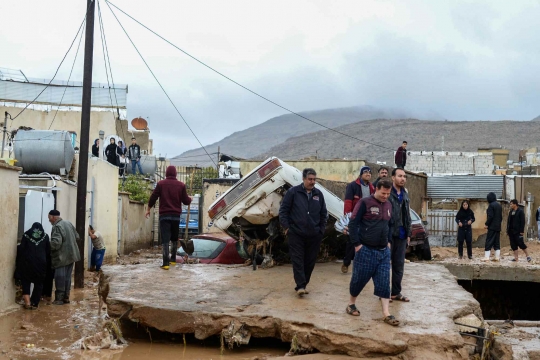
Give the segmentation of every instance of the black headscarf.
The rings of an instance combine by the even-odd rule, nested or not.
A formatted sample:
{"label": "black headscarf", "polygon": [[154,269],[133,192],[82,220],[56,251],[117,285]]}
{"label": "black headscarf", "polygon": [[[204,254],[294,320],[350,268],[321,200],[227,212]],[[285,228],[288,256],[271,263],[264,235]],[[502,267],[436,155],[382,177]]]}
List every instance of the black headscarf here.
{"label": "black headscarf", "polygon": [[40,281],[44,279],[47,271],[47,268],[50,267],[50,246],[49,237],[40,223],[36,222],[32,226],[22,237],[20,245],[18,245],[15,278],[32,282]]}
{"label": "black headscarf", "polygon": [[[456,219],[457,221],[461,221],[464,226],[468,226],[466,223],[470,220],[475,221],[474,214],[475,213],[471,210],[469,201],[465,200],[464,200],[461,205],[460,209],[456,215]],[[464,203],[468,203],[468,208],[464,210]]]}
{"label": "black headscarf", "polygon": [[30,229],[25,232],[23,236],[32,243],[37,246],[37,245],[48,237],[41,223],[35,222]]}

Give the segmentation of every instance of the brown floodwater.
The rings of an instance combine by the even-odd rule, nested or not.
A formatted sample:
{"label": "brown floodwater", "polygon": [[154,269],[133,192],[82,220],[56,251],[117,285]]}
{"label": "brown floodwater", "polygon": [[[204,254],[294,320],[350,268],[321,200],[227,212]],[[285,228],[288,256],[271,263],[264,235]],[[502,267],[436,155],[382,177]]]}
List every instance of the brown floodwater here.
{"label": "brown floodwater", "polygon": [[152,330],[154,342],[139,338],[132,340],[128,339],[128,345],[120,350],[103,350],[97,351],[81,350],[76,347],[77,341],[100,331],[107,320],[105,308],[98,315],[99,303],[97,295],[97,278],[87,279],[86,288],[82,290],[74,290],[71,296],[72,304],[62,306],[41,304],[38,310],[34,311],[20,309],[4,315],[0,316],[0,359],[48,359],[121,360],[128,359],[135,360],[165,358],[170,359],[202,359],[239,360],[270,356],[283,356],[288,350],[288,344],[255,339],[247,346],[231,350],[226,349],[221,356],[219,341],[215,338],[203,342],[195,339],[192,335],[186,335],[187,343],[184,347],[182,334],[157,334]]}

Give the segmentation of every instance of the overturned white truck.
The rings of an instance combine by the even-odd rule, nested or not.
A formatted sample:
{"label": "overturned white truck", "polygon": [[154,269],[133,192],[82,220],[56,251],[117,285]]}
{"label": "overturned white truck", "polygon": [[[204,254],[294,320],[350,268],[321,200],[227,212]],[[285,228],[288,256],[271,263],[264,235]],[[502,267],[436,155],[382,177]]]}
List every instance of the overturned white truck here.
{"label": "overturned white truck", "polygon": [[[282,245],[285,239],[282,228],[279,223],[279,210],[282,199],[287,190],[291,187],[302,183],[302,172],[277,158],[273,157],[263,162],[220,197],[209,207],[208,213],[215,226],[224,231],[237,240],[237,250],[242,257],[253,260],[253,264],[272,261],[271,256],[273,249],[275,254],[280,251],[274,247]],[[324,195],[329,216],[325,237],[334,232],[334,222],[343,215],[343,201],[338,197],[319,184],[315,185]]]}

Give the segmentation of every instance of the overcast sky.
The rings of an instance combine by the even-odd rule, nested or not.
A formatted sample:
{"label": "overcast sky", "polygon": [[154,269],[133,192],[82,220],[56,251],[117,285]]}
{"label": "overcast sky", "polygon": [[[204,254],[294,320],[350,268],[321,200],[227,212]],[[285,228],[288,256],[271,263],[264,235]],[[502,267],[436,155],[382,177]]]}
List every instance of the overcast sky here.
{"label": "overcast sky", "polygon": [[[239,82],[295,111],[301,111],[360,105],[400,108],[423,112],[435,112],[450,120],[528,120],[540,115],[540,62],[539,1],[368,1],[364,0],[338,1],[229,1],[113,0],[115,4],[180,47]],[[256,97],[205,68],[117,12],[120,20],[175,103],[203,144],[215,142],[232,133],[258,124],[285,111]],[[0,5],[2,16],[0,36],[0,67],[20,69],[29,77],[51,78],[74,36],[86,10],[86,0],[31,1],[27,0],[1,0]],[[173,156],[199,146],[148,71],[116,22],[105,3],[101,0],[102,10],[115,82],[129,85],[128,119],[140,116],[148,119],[156,153]],[[97,17],[93,80],[106,83]],[[74,54],[74,49],[58,75],[59,80],[67,80]],[[82,80],[82,53],[77,62],[73,80]]]}

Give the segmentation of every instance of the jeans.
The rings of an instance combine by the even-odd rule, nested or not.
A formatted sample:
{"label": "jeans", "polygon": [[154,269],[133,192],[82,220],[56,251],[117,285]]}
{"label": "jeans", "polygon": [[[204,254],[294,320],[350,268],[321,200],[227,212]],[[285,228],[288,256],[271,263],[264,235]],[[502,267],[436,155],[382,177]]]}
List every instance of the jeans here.
{"label": "jeans", "polygon": [[408,245],[407,243],[407,239],[401,239],[398,237],[393,237],[391,247],[391,254],[392,276],[392,282],[391,295],[396,296],[400,294],[402,289],[401,285],[404,273],[405,256]]}
{"label": "jeans", "polygon": [[140,174],[144,174],[143,173],[141,165],[140,160],[131,160],[132,172],[133,175],[137,174],[136,173],[136,167],[137,165]]}
{"label": "jeans", "polygon": [[[179,220],[164,220],[160,219],[161,238],[162,242],[163,262],[163,266],[169,266],[170,261],[176,262],[176,258],[178,242],[179,234]],[[170,258],[169,257],[169,242],[173,243],[172,244]]]}
{"label": "jeans", "polygon": [[99,271],[102,265],[104,257],[105,252],[105,248],[98,250],[94,248],[92,251],[91,256],[91,268],[95,267],[95,271]]}
{"label": "jeans", "polygon": [[69,299],[71,286],[71,280],[74,263],[61,267],[55,269],[55,284],[56,288],[55,293],[55,300],[63,301],[65,299]]}
{"label": "jeans", "polygon": [[467,256],[472,259],[472,229],[469,227],[462,227],[458,228],[458,239],[457,237],[458,245],[458,253],[461,258],[463,255],[463,244],[464,240],[466,242],[467,250]]}
{"label": "jeans", "polygon": [[302,288],[305,289],[309,282],[316,262],[322,240],[322,234],[318,234],[312,237],[305,237],[297,235],[289,230],[288,235],[289,252],[293,268],[293,273],[296,286],[295,291]]}
{"label": "jeans", "polygon": [[[43,288],[43,281],[38,281],[40,282],[34,282],[34,287],[31,295],[30,300],[31,305],[36,307],[38,306],[41,299],[42,292]],[[23,295],[30,295],[30,292],[31,282],[22,279],[22,283]]]}

